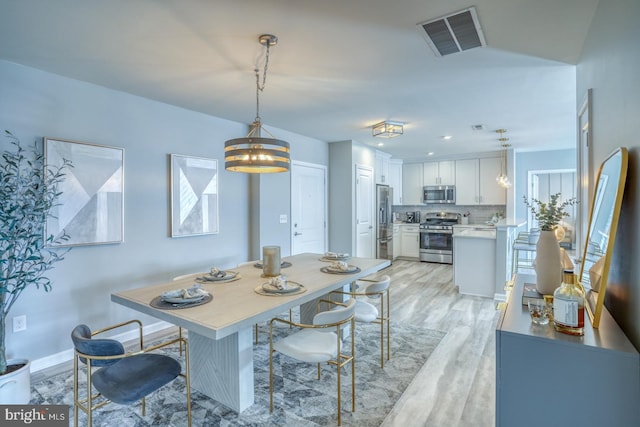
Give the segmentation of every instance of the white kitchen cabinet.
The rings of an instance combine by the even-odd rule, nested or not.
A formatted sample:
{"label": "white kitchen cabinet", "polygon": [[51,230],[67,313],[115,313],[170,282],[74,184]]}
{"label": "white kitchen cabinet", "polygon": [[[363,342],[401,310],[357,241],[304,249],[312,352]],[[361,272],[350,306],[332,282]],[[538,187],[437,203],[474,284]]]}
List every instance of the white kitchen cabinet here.
{"label": "white kitchen cabinet", "polygon": [[480,159],[473,159],[457,160],[455,169],[456,185],[456,205],[501,205],[506,204],[506,190],[497,184],[496,177],[500,174],[501,158],[482,158]]}
{"label": "white kitchen cabinet", "polygon": [[374,170],[376,184],[380,184],[389,185],[389,175],[390,163],[391,155],[382,151],[376,150],[375,155],[375,172]]}
{"label": "white kitchen cabinet", "polygon": [[480,158],[479,177],[479,184],[480,204],[487,205],[499,205],[506,204],[506,189],[497,183],[496,178],[501,172],[501,163],[502,159],[498,157],[498,158]]}
{"label": "white kitchen cabinet", "polygon": [[393,189],[393,205],[403,205],[402,182],[403,173],[402,166],[402,160],[395,159],[391,159],[389,165],[389,184]]}
{"label": "white kitchen cabinet", "polygon": [[423,165],[423,185],[455,185],[455,161],[442,161],[438,162],[425,162]]}
{"label": "white kitchen cabinet", "polygon": [[405,163],[402,167],[402,183],[403,205],[414,205],[423,204],[423,163]]}
{"label": "white kitchen cabinet", "polygon": [[401,243],[400,252],[399,256],[406,258],[419,259],[419,225],[404,225],[399,228],[401,228]]}

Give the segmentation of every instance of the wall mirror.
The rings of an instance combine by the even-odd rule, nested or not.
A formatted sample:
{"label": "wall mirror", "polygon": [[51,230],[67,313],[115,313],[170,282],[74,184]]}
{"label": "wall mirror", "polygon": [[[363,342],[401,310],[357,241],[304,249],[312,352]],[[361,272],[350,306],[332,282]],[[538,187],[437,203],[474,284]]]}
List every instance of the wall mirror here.
{"label": "wall mirror", "polygon": [[617,149],[605,159],[600,168],[595,181],[596,185],[590,211],[589,222],[580,271],[579,277],[586,294],[586,307],[588,315],[594,328],[598,328],[604,302],[609,269],[613,249],[627,173],[628,153],[626,148],[622,147]]}

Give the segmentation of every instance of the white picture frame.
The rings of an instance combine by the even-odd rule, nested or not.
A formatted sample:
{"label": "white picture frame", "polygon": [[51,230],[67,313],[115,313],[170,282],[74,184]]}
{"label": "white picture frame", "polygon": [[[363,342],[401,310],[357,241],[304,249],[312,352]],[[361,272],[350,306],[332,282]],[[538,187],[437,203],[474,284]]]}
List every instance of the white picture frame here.
{"label": "white picture frame", "polygon": [[65,172],[65,176],[58,189],[61,193],[58,202],[51,210],[51,214],[46,223],[46,235],[54,237],[49,246],[54,247],[122,243],[124,239],[124,149],[116,147],[45,137],[44,142],[45,167],[60,167],[66,158],[72,164]]}
{"label": "white picture frame", "polygon": [[171,238],[212,234],[219,234],[218,177],[218,161],[214,159],[188,156],[176,154],[170,154],[170,161],[171,168],[170,177],[171,215]]}

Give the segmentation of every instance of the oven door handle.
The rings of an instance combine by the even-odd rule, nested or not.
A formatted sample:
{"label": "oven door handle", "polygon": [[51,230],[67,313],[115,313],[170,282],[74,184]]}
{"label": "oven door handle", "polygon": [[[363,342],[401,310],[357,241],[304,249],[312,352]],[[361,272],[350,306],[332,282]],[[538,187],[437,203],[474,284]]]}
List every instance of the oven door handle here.
{"label": "oven door handle", "polygon": [[453,234],[452,230],[429,230],[423,229],[419,231],[422,233],[435,234]]}

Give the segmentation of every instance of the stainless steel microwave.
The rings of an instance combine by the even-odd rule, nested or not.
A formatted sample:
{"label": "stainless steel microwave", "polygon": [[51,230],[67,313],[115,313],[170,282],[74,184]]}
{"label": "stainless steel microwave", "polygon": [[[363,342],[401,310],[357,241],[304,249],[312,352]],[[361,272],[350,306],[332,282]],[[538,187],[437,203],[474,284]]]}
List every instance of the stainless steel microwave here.
{"label": "stainless steel microwave", "polygon": [[428,204],[455,204],[455,186],[443,186],[423,186],[423,203]]}

